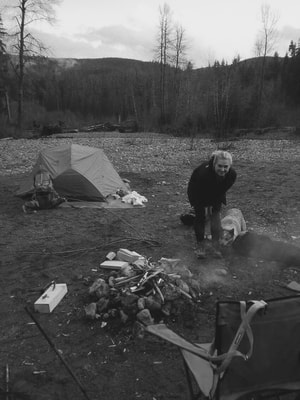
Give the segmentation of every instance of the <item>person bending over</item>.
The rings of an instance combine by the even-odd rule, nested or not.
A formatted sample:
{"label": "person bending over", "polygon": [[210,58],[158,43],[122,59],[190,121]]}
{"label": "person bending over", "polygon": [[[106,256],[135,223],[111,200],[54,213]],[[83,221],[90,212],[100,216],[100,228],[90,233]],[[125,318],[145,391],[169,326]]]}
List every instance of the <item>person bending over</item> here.
{"label": "person bending over", "polygon": [[[213,152],[209,161],[204,162],[194,170],[189,181],[187,193],[189,201],[195,212],[194,228],[197,244],[197,248],[196,253],[199,258],[206,258],[208,246],[212,255],[221,256],[217,246],[221,232],[221,219],[220,214],[222,204],[226,205],[226,193],[234,183],[237,176],[236,172],[232,167],[232,155],[226,151],[218,150]],[[211,248],[204,240],[205,230],[205,223],[207,216],[210,220],[211,228],[212,244]]]}

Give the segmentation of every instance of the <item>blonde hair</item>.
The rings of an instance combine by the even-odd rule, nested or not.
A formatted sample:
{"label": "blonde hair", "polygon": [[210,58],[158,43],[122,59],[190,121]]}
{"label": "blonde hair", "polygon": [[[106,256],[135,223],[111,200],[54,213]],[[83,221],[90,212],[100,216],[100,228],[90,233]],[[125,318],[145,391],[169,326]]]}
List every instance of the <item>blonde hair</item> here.
{"label": "blonde hair", "polygon": [[217,150],[212,153],[213,160],[213,164],[215,167],[216,162],[221,159],[228,160],[230,164],[231,167],[232,163],[232,156],[229,152],[221,150]]}

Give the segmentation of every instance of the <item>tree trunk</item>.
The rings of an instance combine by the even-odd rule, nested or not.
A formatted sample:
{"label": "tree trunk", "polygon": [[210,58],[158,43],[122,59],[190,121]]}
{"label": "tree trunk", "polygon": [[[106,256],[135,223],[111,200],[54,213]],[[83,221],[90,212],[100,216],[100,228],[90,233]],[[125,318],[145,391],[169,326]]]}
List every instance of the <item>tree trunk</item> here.
{"label": "tree trunk", "polygon": [[8,121],[10,125],[11,122],[11,113],[10,108],[9,97],[7,91],[5,93],[5,98],[6,106]]}
{"label": "tree trunk", "polygon": [[18,93],[18,120],[17,124],[20,131],[23,127],[23,105],[24,83],[24,63],[25,65],[24,54],[25,44],[24,39],[25,23],[26,5],[26,1],[22,0],[20,5],[21,13],[20,28],[19,51],[19,70]]}

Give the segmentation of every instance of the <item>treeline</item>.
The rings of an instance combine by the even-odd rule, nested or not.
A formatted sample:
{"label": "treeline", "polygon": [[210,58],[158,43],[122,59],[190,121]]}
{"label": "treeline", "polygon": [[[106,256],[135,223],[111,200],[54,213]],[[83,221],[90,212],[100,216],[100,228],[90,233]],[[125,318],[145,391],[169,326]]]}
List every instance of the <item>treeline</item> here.
{"label": "treeline", "polygon": [[[53,59],[38,57],[27,60],[24,83],[24,127],[30,128],[33,123],[42,124],[52,123],[54,119],[64,120],[66,125],[85,124],[108,121],[119,122],[131,118],[137,119],[141,131],[171,131],[189,135],[210,131],[222,136],[235,129],[289,126],[300,125],[300,55],[298,50],[291,55],[281,58],[277,56],[264,58],[260,57],[243,61],[235,60],[230,66],[224,62],[217,62],[206,68],[194,69],[189,64],[185,70],[169,67],[164,71],[165,79],[163,88],[161,84],[161,70],[160,63],[111,58],[103,59]],[[18,88],[13,69],[9,68],[6,78],[6,88],[10,101],[10,107],[12,114],[18,95]],[[14,63],[13,57],[8,64]]]}

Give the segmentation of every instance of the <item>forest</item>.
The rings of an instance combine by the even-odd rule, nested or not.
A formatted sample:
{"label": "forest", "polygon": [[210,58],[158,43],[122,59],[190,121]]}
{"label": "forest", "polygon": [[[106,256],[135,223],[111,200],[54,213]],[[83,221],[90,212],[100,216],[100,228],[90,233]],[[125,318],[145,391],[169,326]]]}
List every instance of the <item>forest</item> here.
{"label": "forest", "polygon": [[[161,87],[161,77],[160,64],[156,62],[144,62],[135,60],[111,58],[95,59],[56,59],[41,57],[33,57],[27,62],[24,84],[24,126],[27,130],[34,124],[41,125],[55,123],[60,120],[68,126],[75,126],[109,121],[115,123],[131,118],[137,120],[140,131],[170,131],[189,135],[208,131],[223,136],[235,129],[260,129],[266,127],[297,126],[300,122],[300,54],[296,53],[292,56],[281,57],[258,57],[242,61],[235,60],[230,66],[224,62],[215,62],[214,65],[199,69],[187,68],[183,70],[167,66],[165,73],[164,88]],[[9,97],[10,114],[15,113],[18,92],[18,88],[13,68],[8,67],[5,74],[5,87]],[[5,117],[6,102],[2,103],[2,117]],[[8,65],[13,65],[14,60],[11,56]]]}

